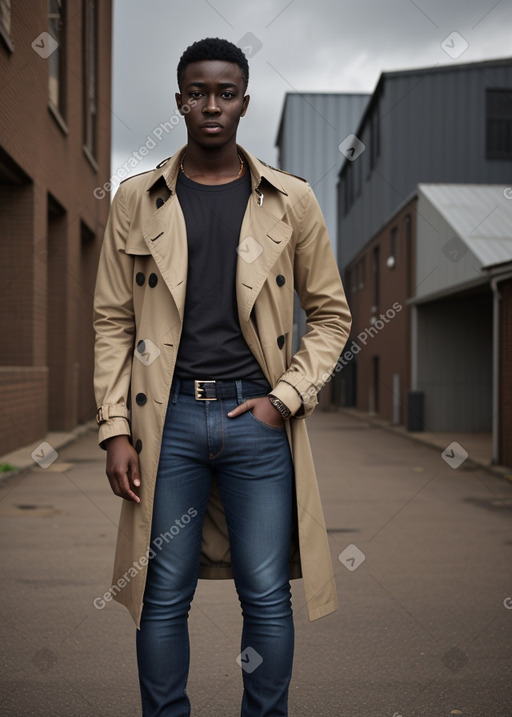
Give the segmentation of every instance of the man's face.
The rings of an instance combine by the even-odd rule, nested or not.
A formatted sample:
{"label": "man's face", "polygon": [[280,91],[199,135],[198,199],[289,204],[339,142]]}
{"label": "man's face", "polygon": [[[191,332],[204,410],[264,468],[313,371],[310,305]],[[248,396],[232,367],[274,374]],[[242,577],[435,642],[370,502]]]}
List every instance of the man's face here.
{"label": "man's face", "polygon": [[240,67],[236,63],[220,61],[203,61],[192,63],[186,67],[181,84],[181,93],[176,93],[176,100],[179,111],[185,118],[189,139],[206,148],[216,148],[224,146],[235,136],[240,118],[245,115],[249,101],[249,96],[244,96],[244,85]]}

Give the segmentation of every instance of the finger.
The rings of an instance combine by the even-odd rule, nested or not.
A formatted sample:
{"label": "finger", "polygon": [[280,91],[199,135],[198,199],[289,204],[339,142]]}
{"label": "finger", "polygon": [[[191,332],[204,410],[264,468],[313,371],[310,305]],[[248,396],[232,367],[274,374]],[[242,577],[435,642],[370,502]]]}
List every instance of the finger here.
{"label": "finger", "polygon": [[129,478],[127,474],[123,472],[116,473],[115,471],[107,474],[114,494],[125,499],[131,500],[138,503],[140,502],[140,498],[134,493],[130,486]]}
{"label": "finger", "polygon": [[139,504],[140,499],[132,489],[130,485],[128,476],[125,474],[121,487],[120,485],[121,491],[121,497],[127,500],[133,501]]}
{"label": "finger", "polygon": [[134,486],[139,487],[141,482],[140,479],[140,469],[138,456],[130,461],[129,464],[129,475],[131,479],[131,482]]}
{"label": "finger", "polygon": [[239,405],[234,409],[230,411],[227,415],[232,418],[242,414],[248,411],[252,408],[253,404],[252,400],[248,400],[243,403]]}

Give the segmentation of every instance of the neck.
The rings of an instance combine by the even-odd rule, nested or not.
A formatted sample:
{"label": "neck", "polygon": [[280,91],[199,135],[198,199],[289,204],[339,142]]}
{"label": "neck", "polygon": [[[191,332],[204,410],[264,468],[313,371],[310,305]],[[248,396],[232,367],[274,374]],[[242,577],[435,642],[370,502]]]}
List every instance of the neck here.
{"label": "neck", "polygon": [[189,140],[184,160],[184,168],[187,176],[197,181],[205,183],[218,183],[227,181],[231,181],[240,173],[240,162],[235,140],[231,144],[218,148],[206,149]]}

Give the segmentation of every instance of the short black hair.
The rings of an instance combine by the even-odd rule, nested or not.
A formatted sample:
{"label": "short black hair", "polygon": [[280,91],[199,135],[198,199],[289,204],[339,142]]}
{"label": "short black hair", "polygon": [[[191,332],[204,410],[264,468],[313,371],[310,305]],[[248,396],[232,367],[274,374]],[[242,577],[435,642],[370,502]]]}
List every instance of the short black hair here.
{"label": "short black hair", "polygon": [[244,85],[244,92],[246,91],[249,79],[249,67],[247,59],[243,52],[239,47],[227,40],[218,38],[205,38],[194,43],[187,48],[183,53],[179,61],[177,69],[177,78],[180,91],[184,73],[187,66],[194,62],[216,60],[236,63],[240,68]]}

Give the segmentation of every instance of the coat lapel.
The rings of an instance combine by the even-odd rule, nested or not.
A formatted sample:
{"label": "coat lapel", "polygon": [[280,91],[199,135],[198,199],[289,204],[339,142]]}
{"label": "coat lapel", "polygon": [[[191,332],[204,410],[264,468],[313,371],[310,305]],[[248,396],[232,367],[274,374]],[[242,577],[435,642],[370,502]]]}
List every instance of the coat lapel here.
{"label": "coat lapel", "polygon": [[[236,288],[239,316],[241,323],[249,321],[250,314],[257,297],[272,268],[290,240],[292,233],[292,228],[269,210],[263,206],[259,206],[254,194],[250,198],[242,224],[237,252],[238,252],[236,279]],[[266,203],[272,207],[272,202],[269,197]]]}
{"label": "coat lapel", "polygon": [[180,318],[183,322],[186,286],[188,255],[185,220],[176,195],[172,193],[162,206],[155,211],[150,220],[142,229],[145,241],[174,300],[178,310]]}
{"label": "coat lapel", "polygon": [[[253,188],[243,221],[237,251],[236,290],[239,316],[242,326],[248,322],[255,302],[276,261],[287,245],[292,235],[292,229],[282,218],[282,207],[272,191],[268,191],[261,206],[256,198],[255,187],[260,185],[263,177],[279,191],[285,194],[274,171],[254,158],[242,148],[238,147],[247,156],[253,177]],[[158,167],[150,178],[147,188],[149,193],[163,179],[171,196],[154,213],[143,229],[144,239],[173,297],[182,321],[185,301],[188,256],[185,220],[177,198],[175,188],[180,158],[186,148],[182,149],[167,162]]]}

